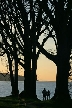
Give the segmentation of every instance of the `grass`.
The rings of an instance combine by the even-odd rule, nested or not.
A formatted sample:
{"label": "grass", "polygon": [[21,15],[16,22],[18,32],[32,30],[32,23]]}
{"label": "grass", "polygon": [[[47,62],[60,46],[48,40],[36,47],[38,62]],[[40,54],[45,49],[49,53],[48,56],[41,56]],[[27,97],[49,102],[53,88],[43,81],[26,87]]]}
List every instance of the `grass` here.
{"label": "grass", "polygon": [[72,100],[67,101],[69,100],[63,101],[54,101],[50,100],[46,101],[43,101],[31,99],[21,99],[10,97],[0,97],[0,108],[71,108],[72,106]]}

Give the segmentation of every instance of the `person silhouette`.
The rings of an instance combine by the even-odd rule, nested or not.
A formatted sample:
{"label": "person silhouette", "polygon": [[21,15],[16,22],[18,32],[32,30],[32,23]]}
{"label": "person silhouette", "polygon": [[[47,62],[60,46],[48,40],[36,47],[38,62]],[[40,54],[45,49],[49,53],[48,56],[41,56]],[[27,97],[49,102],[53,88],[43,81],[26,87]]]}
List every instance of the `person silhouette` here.
{"label": "person silhouette", "polygon": [[44,88],[42,92],[43,94],[43,100],[46,100],[46,94],[47,92],[45,88]]}
{"label": "person silhouette", "polygon": [[[47,100],[50,99],[50,91],[48,89],[47,94]],[[48,97],[49,97],[49,98],[48,99]]]}

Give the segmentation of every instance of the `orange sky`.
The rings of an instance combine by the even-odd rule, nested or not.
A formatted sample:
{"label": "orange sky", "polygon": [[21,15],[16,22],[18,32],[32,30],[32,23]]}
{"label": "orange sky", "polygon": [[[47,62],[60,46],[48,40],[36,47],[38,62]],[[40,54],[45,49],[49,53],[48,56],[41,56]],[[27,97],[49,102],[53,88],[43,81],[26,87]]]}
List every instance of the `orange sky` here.
{"label": "orange sky", "polygon": [[[55,81],[56,77],[56,65],[51,61],[44,56],[45,55],[40,54],[39,58],[37,62],[37,72],[36,70],[38,80],[43,81]],[[7,64],[4,63],[3,65],[0,60],[0,71],[7,72],[7,68],[4,66]],[[19,75],[23,75],[23,70],[20,69],[19,71]]]}
{"label": "orange sky", "polygon": [[[40,54],[37,64],[37,74],[38,80],[43,81],[55,81],[56,80],[56,76],[57,68],[55,64],[56,63],[54,63],[43,55],[44,54]],[[44,48],[47,50],[52,49],[52,51],[56,50],[56,47],[53,39],[51,38],[49,38],[44,45]],[[40,45],[42,43],[44,38],[45,38],[43,34],[42,34],[39,39]]]}
{"label": "orange sky", "polygon": [[[56,79],[56,73],[57,69],[55,68],[57,68],[55,64],[44,56],[45,55],[40,54],[39,58],[37,62],[37,72],[36,70],[37,75],[37,79],[41,81],[55,81]],[[49,49],[55,50],[55,45],[53,39],[50,39],[45,43],[44,47],[47,51]],[[0,71],[3,72],[7,72],[7,68],[5,66],[6,64],[4,59],[3,61],[5,62],[1,62],[1,57],[0,59]],[[24,75],[24,70],[22,69],[19,70],[19,75]],[[43,39],[42,35],[43,36],[42,34],[40,41],[40,43],[42,43]],[[42,41],[41,42],[41,40],[42,40]]]}
{"label": "orange sky", "polygon": [[56,69],[57,71],[56,67],[57,68],[55,64],[44,56],[44,55],[41,54],[39,59],[37,63],[38,63],[37,69],[38,67],[37,72],[37,76],[40,81],[55,81],[56,79]]}

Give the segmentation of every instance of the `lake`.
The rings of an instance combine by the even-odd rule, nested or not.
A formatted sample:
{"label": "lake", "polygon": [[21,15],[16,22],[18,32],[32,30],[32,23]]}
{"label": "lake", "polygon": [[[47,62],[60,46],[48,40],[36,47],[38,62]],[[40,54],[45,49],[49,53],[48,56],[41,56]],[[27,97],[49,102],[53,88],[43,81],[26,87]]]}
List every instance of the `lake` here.
{"label": "lake", "polygon": [[[47,89],[45,90],[50,90],[51,96],[51,98],[54,94],[56,85],[56,82],[52,81],[37,81],[36,84],[36,92],[37,96],[41,101],[43,99],[42,95],[42,91],[45,87]],[[0,81],[0,97],[4,97],[10,95],[11,95],[11,90],[12,92],[11,85],[10,81]],[[19,85],[18,83],[19,93],[24,90],[24,82],[22,81],[17,82],[19,83]],[[70,90],[71,92],[72,90],[72,89]]]}

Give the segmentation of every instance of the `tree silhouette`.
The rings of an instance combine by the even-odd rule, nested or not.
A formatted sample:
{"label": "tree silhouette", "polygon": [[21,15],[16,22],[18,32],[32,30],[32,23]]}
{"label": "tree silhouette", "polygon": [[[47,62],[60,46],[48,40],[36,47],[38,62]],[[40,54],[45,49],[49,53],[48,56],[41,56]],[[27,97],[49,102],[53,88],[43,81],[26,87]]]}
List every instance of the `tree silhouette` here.
{"label": "tree silhouette", "polygon": [[[72,19],[72,2],[71,0],[67,1],[63,0],[63,1],[60,0],[56,1],[52,0],[54,1],[49,0],[51,1],[48,3],[48,1],[47,0],[45,1],[41,1],[46,5],[42,5],[43,10],[44,10],[47,16],[49,16],[50,22],[50,23],[52,26],[55,32],[57,40],[57,56],[54,58],[57,60],[53,60],[57,66],[57,70],[56,83],[56,88],[54,97],[57,98],[71,98],[69,97],[68,84],[68,79],[70,67],[69,61],[71,52],[72,44],[71,40],[72,38],[72,32],[71,28],[72,22],[71,17]],[[50,2],[51,8],[50,10],[50,8],[49,6],[48,8],[49,4]],[[44,53],[45,53],[45,51],[41,51]],[[48,57],[49,59],[51,58],[49,57]]]}
{"label": "tree silhouette", "polygon": [[[71,0],[67,1],[67,0],[60,1],[62,0],[55,1],[57,0],[50,1],[52,0],[35,0],[37,1],[29,0],[24,0],[26,1],[20,0],[8,0],[5,2],[1,1],[1,27],[0,29],[2,38],[5,44],[5,45],[9,47],[10,54],[14,57],[16,57],[15,56],[12,50],[14,50],[16,44],[17,53],[18,51],[24,58],[24,60],[22,59],[23,62],[19,62],[22,60],[18,56],[17,60],[24,68],[25,69],[24,73],[25,75],[24,88],[26,97],[36,97],[36,72],[37,60],[39,56],[40,52],[44,54],[47,58],[51,60],[55,63],[57,67],[56,84],[56,88],[54,98],[60,98],[64,97],[66,98],[70,98],[68,88],[68,79],[70,67],[69,61],[71,52],[72,42],[71,43],[72,35],[71,37],[72,32],[71,28],[72,22],[71,17],[72,19],[72,7],[71,9],[72,2]],[[53,55],[51,52],[51,54],[43,48],[44,44],[49,38],[53,38],[56,46],[57,54],[58,55]],[[38,41],[39,37],[39,35],[40,37],[43,32],[46,36],[45,40],[44,38],[42,44],[42,46]],[[39,50],[37,54],[36,53],[36,48],[37,46]],[[8,38],[10,41],[9,43],[7,40]],[[10,43],[11,42],[14,44],[10,45]],[[48,30],[48,32],[50,33],[46,34]],[[31,67],[31,63],[32,61],[32,65]],[[54,31],[55,33],[52,32]],[[43,27],[44,25],[44,29]]]}
{"label": "tree silhouette", "polygon": [[[2,43],[1,42],[1,46],[4,51],[7,55],[9,65],[10,77],[12,89],[12,95],[18,96],[16,95],[18,95],[18,60],[17,62],[18,59],[17,58],[18,56],[15,48],[14,53],[14,58],[13,58],[8,50],[8,49],[3,47]],[[15,78],[13,75],[13,68],[12,70],[13,64],[12,65],[13,60],[14,59],[15,73]],[[9,73],[8,71],[7,74]],[[2,72],[1,74],[3,75]],[[14,47],[15,47],[15,46],[14,45]],[[2,54],[1,53],[1,55],[2,55]],[[5,76],[4,75],[4,77],[5,77]]]}
{"label": "tree silhouette", "polygon": [[[23,3],[20,1],[11,1],[3,2],[2,0],[2,7],[1,5],[2,12],[1,17],[2,15],[1,22],[1,27],[2,25],[1,31],[1,35],[5,46],[4,46],[6,50],[6,47],[8,47],[8,49],[11,55],[15,58],[15,49],[14,51],[15,47],[15,43],[17,46],[16,46],[18,50],[17,51],[24,56],[25,65],[23,66],[23,64],[19,61],[22,60],[18,58],[18,62],[25,68],[25,70],[24,75],[25,73],[24,89],[26,93],[25,94],[29,96],[30,95],[34,97],[36,96],[36,70],[37,60],[40,52],[39,50],[36,56],[36,43],[38,39],[42,32],[44,32],[44,30],[40,32],[40,29],[42,27],[41,23],[40,25],[38,23],[39,23],[42,16],[40,16],[40,13],[42,10],[43,9],[38,10],[40,9],[36,10],[39,11],[39,13],[37,19],[36,19],[35,18],[36,11],[35,13],[35,10],[34,12],[35,6],[33,10],[33,1],[29,2],[30,8],[31,11],[29,11],[30,15],[28,18],[28,13],[26,11],[26,7],[24,7]],[[44,25],[47,21],[47,17],[45,21],[42,20],[42,22]],[[36,1],[34,5],[38,7],[38,1],[37,3]],[[43,44],[44,46],[44,42],[49,38],[49,36],[44,40]],[[31,67],[31,61],[32,63],[32,70]],[[39,29],[38,25],[39,26],[41,25],[41,26]],[[10,12],[10,8],[11,10],[13,12]],[[34,21],[37,20],[37,24],[36,25],[36,21]],[[9,43],[7,40],[7,39],[10,41]],[[23,45],[23,41],[24,43],[24,48]],[[5,10],[5,6],[7,6],[6,8]],[[9,8],[8,6],[9,3]],[[3,16],[6,15],[8,16]],[[36,35],[37,32],[37,37]],[[7,8],[7,12],[6,10]],[[41,13],[42,14],[44,12]],[[29,17],[29,21],[28,19]],[[31,86],[32,84],[32,88]],[[11,43],[13,44],[10,44]]]}

